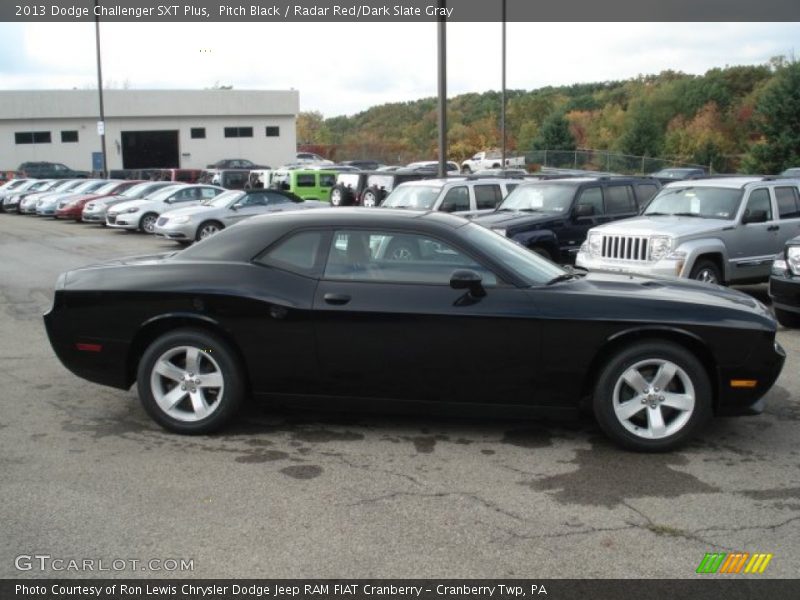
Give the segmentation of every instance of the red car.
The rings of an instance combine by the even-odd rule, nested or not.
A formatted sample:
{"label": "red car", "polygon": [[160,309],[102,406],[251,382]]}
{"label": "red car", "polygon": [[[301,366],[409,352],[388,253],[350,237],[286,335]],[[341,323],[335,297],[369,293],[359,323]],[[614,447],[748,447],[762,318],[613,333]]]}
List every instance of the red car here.
{"label": "red car", "polygon": [[62,218],[73,219],[77,221],[81,221],[83,208],[89,201],[121,193],[132,186],[142,182],[142,180],[121,180],[119,181],[110,181],[105,185],[95,191],[88,194],[72,197],[68,202],[63,205],[59,204],[54,216],[57,218]]}

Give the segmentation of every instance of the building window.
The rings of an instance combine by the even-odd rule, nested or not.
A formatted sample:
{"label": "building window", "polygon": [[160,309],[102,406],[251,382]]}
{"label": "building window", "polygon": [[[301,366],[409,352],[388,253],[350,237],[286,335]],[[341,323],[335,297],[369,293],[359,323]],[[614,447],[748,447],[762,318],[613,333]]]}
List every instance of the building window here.
{"label": "building window", "polygon": [[279,137],[280,135],[280,130],[279,126],[267,126],[266,129],[266,136],[269,137]]}
{"label": "building window", "polygon": [[51,133],[48,131],[42,131],[38,132],[15,132],[15,144],[30,144],[51,143]]}
{"label": "building window", "polygon": [[61,130],[61,143],[73,143],[79,141],[78,136],[78,130]]}
{"label": "building window", "polygon": [[225,127],[224,130],[224,137],[228,138],[239,137],[237,138],[248,137],[253,137],[253,127]]}
{"label": "building window", "polygon": [[205,128],[191,128],[190,135],[192,139],[206,139],[206,132]]}

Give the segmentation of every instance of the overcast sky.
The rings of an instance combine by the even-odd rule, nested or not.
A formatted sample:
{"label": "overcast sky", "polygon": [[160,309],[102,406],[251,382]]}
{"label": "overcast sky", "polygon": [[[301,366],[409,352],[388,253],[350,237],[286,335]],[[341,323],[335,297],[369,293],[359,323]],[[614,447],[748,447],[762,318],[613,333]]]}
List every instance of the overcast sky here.
{"label": "overcast sky", "polygon": [[[358,112],[379,104],[437,95],[436,25],[431,23],[180,23],[101,23],[103,78],[110,87],[140,89],[201,89],[219,85],[233,85],[235,89],[297,89],[300,95],[300,109],[320,111],[327,117]],[[625,79],[669,69],[700,75],[712,67],[765,63],[775,55],[796,56],[800,37],[800,23],[625,23],[510,23],[507,27],[507,88],[532,90],[546,86]],[[96,86],[94,23],[0,23],[0,89],[84,89]],[[448,96],[501,88],[501,23],[452,23],[448,25]]]}

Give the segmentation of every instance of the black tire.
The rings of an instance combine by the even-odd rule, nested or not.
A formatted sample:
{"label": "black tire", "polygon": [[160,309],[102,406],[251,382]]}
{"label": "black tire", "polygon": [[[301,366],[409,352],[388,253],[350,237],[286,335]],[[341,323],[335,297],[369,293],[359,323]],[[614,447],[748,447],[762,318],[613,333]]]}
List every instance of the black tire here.
{"label": "black tire", "polygon": [[783,326],[789,328],[800,328],[800,314],[780,309],[776,307],[774,309],[775,316],[778,322]]}
{"label": "black tire", "polygon": [[400,261],[419,260],[420,256],[419,248],[412,240],[400,237],[395,239],[389,244],[384,257],[387,260]]}
{"label": "black tire", "polygon": [[[672,450],[687,442],[712,416],[712,390],[708,375],[696,356],[681,346],[665,340],[639,341],[618,352],[607,362],[601,372],[594,389],[593,410],[599,426],[614,442],[625,448],[642,452],[660,452]],[[638,391],[627,379],[639,383]],[[674,375],[669,375],[671,368],[675,368]],[[658,387],[659,379],[663,388]]]}
{"label": "black tire", "polygon": [[153,234],[156,223],[158,219],[158,215],[155,213],[147,213],[141,217],[139,224],[139,230],[144,233]]}
{"label": "black tire", "polygon": [[202,223],[198,226],[195,237],[196,241],[199,241],[217,233],[225,228],[222,224],[215,220],[211,220]]}
{"label": "black tire", "polygon": [[362,200],[361,204],[365,207],[377,207],[380,203],[380,196],[377,190],[372,188],[369,188],[363,192],[362,196]]}
{"label": "black tire", "polygon": [[471,168],[467,165],[463,165],[461,168],[461,173],[464,175],[470,175],[472,172]]}
{"label": "black tire", "polygon": [[[235,354],[225,341],[200,329],[179,329],[163,335],[155,340],[146,350],[138,365],[137,384],[140,401],[147,412],[159,425],[172,432],[184,434],[204,434],[219,430],[235,415],[242,403],[245,395],[244,374]],[[169,377],[156,370],[157,365],[165,366],[176,377]],[[195,402],[198,395],[205,403],[199,414]],[[198,356],[194,368],[186,364],[190,356]],[[221,381],[221,386],[208,385],[217,381]],[[174,406],[168,410],[164,407],[174,402]]]}
{"label": "black tire", "polygon": [[695,280],[707,283],[722,285],[723,281],[722,275],[718,266],[713,261],[706,259],[699,259],[693,266],[690,272],[689,278]]}
{"label": "black tire", "polygon": [[347,187],[340,185],[336,185],[331,191],[330,202],[331,206],[337,207],[340,206],[349,206],[353,204],[355,195],[354,194],[352,188]]}

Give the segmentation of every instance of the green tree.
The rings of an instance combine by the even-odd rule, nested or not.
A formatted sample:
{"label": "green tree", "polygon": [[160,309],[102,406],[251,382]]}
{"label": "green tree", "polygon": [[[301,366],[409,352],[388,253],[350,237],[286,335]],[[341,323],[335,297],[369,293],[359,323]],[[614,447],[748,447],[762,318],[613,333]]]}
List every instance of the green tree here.
{"label": "green tree", "polygon": [[752,146],[744,164],[745,168],[751,172],[776,173],[786,168],[800,165],[800,62],[795,61],[778,65],[775,77],[765,88],[755,107],[754,116],[760,137]]}
{"label": "green tree", "polygon": [[570,130],[570,126],[563,112],[556,112],[546,118],[533,141],[532,145],[534,150],[576,150],[576,145],[575,140]]}

